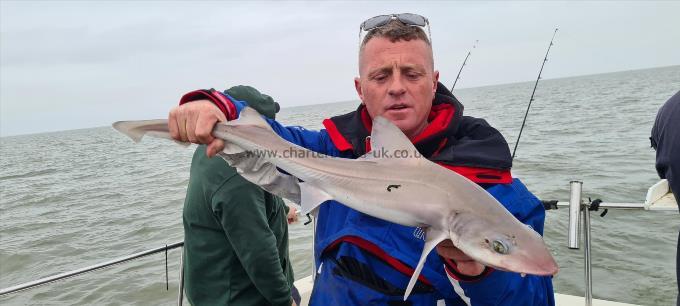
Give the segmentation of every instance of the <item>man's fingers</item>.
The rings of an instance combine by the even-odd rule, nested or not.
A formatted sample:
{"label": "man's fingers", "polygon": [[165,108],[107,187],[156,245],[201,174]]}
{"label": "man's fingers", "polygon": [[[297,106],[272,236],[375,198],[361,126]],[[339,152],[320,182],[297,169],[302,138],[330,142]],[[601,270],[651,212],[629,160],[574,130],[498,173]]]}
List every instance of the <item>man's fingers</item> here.
{"label": "man's fingers", "polygon": [[476,262],[477,261],[457,261],[456,263],[456,267],[459,272],[466,275],[475,276],[479,275],[484,272],[485,266]]}
{"label": "man's fingers", "polygon": [[207,144],[212,142],[214,138],[211,134],[215,124],[218,122],[218,118],[214,114],[210,113],[208,114],[199,114],[195,127],[195,134],[196,138],[199,143]]}
{"label": "man's fingers", "polygon": [[439,243],[438,246],[447,247],[455,247],[451,239],[446,239]]}
{"label": "man's fingers", "polygon": [[188,142],[187,129],[187,119],[186,117],[184,108],[180,107],[179,109],[178,107],[177,118],[176,122],[177,121],[179,136],[179,140],[184,142]]}
{"label": "man's fingers", "polygon": [[170,134],[173,139],[180,140],[180,136],[178,124],[177,119],[177,107],[175,107],[169,112],[168,119],[168,127]]}
{"label": "man's fingers", "polygon": [[291,205],[287,205],[289,209],[287,216],[288,225],[294,223],[298,221],[297,209],[296,206]]}
{"label": "man's fingers", "polygon": [[216,138],[207,146],[206,150],[206,154],[208,157],[212,157],[223,150],[225,145],[223,140],[218,138]]}
{"label": "man's fingers", "polygon": [[198,118],[199,114],[198,112],[194,111],[188,111],[187,114],[187,127],[186,125],[187,132],[187,136],[190,142],[195,143],[199,143],[197,142],[196,133],[196,122]]}
{"label": "man's fingers", "polygon": [[441,242],[437,245],[436,249],[439,254],[444,257],[449,258],[455,261],[468,261],[473,259],[459,249],[454,246],[450,239],[448,239]]}
{"label": "man's fingers", "polygon": [[438,245],[436,248],[438,254],[444,257],[452,259],[458,259],[460,257],[461,253],[457,248]]}
{"label": "man's fingers", "polygon": [[437,252],[440,256],[451,259],[456,263],[456,267],[458,271],[466,275],[470,275],[472,276],[481,274],[484,270],[485,266],[477,262],[453,245],[451,240],[447,239],[447,240],[440,242],[436,247]]}
{"label": "man's fingers", "polygon": [[287,218],[288,224],[296,223],[298,221],[298,217],[296,213],[292,213],[294,214],[289,214]]}

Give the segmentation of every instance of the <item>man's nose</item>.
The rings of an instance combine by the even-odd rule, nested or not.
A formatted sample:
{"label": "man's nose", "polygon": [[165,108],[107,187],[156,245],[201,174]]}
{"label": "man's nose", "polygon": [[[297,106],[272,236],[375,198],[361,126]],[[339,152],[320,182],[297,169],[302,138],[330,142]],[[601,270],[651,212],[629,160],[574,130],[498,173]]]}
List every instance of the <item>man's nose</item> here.
{"label": "man's nose", "polygon": [[405,93],[406,91],[404,84],[399,74],[397,74],[396,77],[392,78],[388,91],[388,94],[394,96],[399,96]]}

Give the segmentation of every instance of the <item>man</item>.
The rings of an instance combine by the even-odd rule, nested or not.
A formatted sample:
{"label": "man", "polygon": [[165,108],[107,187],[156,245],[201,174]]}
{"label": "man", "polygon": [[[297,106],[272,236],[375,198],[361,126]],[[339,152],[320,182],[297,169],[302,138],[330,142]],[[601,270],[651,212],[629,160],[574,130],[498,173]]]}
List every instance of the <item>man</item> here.
{"label": "man", "polygon": [[[274,131],[287,140],[317,152],[337,157],[357,158],[370,150],[368,138],[373,118],[380,115],[390,120],[408,136],[423,156],[480,184],[521,221],[542,234],[545,213],[541,204],[521,183],[510,175],[511,160],[507,144],[501,135],[483,120],[462,116],[463,107],[444,86],[438,83],[439,73],[435,70],[430,39],[423,29],[430,24],[424,17],[413,14],[375,16],[361,24],[361,30],[367,32],[361,44],[359,55],[359,77],[355,79],[355,88],[362,102],[356,111],[324,120],[325,130],[311,131],[296,127],[286,127],[273,120],[269,121]],[[437,247],[437,254],[431,253],[408,301],[402,301],[404,291],[424,245],[421,229],[398,225],[366,215],[333,201],[328,201],[319,207],[315,237],[314,257],[317,269],[310,305],[554,305],[551,277],[523,276],[519,274],[493,270],[474,261],[446,240]],[[225,143],[209,135],[216,121],[237,119],[239,111],[248,103],[223,94],[215,94],[173,109],[170,114],[169,127],[175,139],[209,144],[206,152],[212,156],[221,150]]]}
{"label": "man", "polygon": [[[263,191],[260,187],[247,181],[221,159],[206,157],[205,146],[198,146],[193,157],[183,215],[185,235],[185,287],[187,298],[192,305],[291,305],[291,289],[294,278],[288,251],[287,219],[295,220],[294,209],[290,210],[292,216],[287,216],[288,208],[281,199]],[[269,97],[250,87],[238,86],[226,91],[233,97],[249,101],[249,105],[267,117],[274,118],[279,106]],[[194,92],[186,95],[183,99],[190,99],[198,93]]]}
{"label": "man", "polygon": [[[659,110],[654,124],[652,130],[650,139],[653,147],[656,151],[656,168],[660,178],[668,180],[671,191],[673,190],[676,203],[680,203],[678,194],[680,194],[680,90],[666,102]],[[680,292],[680,234],[679,234],[676,258],[676,276],[678,280],[678,292]],[[680,294],[676,304],[680,306]]]}

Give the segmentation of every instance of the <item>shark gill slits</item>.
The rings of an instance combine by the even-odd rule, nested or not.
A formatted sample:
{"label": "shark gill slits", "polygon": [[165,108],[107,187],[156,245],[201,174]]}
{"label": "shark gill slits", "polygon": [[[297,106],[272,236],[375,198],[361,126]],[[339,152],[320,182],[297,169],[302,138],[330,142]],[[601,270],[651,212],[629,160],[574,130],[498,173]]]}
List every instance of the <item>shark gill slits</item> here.
{"label": "shark gill slits", "polygon": [[491,244],[492,247],[495,252],[501,254],[508,254],[509,252],[509,248],[503,241],[499,240],[494,240]]}

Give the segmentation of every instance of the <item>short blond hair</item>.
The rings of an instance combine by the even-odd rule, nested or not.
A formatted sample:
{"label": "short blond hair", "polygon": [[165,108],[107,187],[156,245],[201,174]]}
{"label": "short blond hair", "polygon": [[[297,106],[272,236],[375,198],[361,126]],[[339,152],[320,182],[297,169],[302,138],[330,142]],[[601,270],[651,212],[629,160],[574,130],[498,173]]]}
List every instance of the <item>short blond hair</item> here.
{"label": "short blond hair", "polygon": [[368,32],[363,39],[360,48],[362,51],[367,42],[371,39],[381,37],[389,39],[392,43],[400,40],[409,41],[415,39],[419,39],[425,41],[431,48],[431,43],[427,35],[421,27],[406,25],[397,19],[394,19],[385,25],[368,31]]}
{"label": "short blond hair", "polygon": [[366,44],[373,38],[384,38],[389,39],[392,43],[403,40],[403,41],[420,40],[424,41],[428,47],[430,56],[431,68],[434,69],[434,62],[431,42],[424,30],[418,26],[414,26],[406,25],[397,19],[391,20],[388,24],[368,31],[361,43],[359,53],[359,66],[361,69],[361,58]]}

